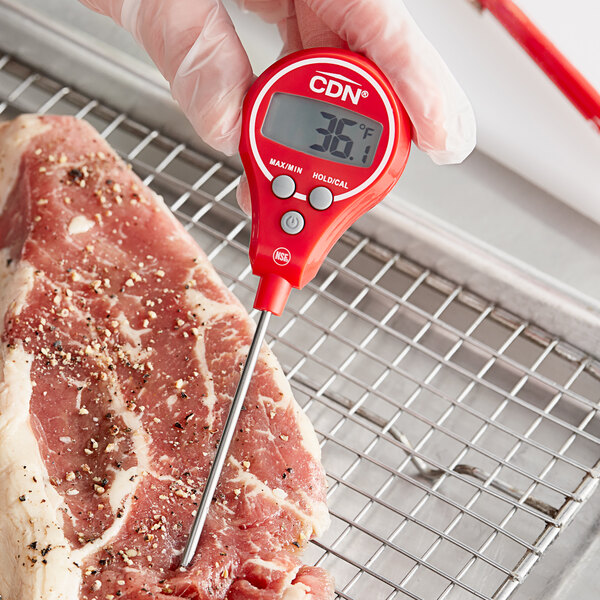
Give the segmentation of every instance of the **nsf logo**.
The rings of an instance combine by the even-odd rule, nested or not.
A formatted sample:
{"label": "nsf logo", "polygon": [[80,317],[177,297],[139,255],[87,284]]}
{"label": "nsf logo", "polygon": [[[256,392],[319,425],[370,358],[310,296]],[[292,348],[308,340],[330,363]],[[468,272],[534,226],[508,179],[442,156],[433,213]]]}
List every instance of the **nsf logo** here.
{"label": "nsf logo", "polygon": [[273,259],[276,264],[280,266],[285,266],[290,262],[291,258],[291,253],[288,249],[283,247],[278,247],[280,248],[275,249],[273,253]]}

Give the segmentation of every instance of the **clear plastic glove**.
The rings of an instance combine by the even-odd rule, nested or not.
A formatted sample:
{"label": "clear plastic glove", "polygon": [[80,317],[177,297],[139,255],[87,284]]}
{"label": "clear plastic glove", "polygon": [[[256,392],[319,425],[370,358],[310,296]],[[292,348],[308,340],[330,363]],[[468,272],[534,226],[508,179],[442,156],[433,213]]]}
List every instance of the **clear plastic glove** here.
{"label": "clear plastic glove", "polygon": [[[414,142],[438,164],[459,163],[469,155],[475,144],[475,118],[468,99],[437,52],[424,36],[400,0],[238,0],[243,8],[257,12],[267,21],[277,23],[284,42],[284,54],[304,48],[323,46],[346,46],[371,58],[386,74],[394,86],[412,121]],[[230,155],[237,151],[240,135],[242,100],[254,78],[249,60],[230,19],[220,0],[79,0],[85,5],[112,18],[130,32],[146,50],[170,84],[172,93],[202,139],[218,150]],[[250,210],[248,186],[244,178],[238,189],[238,200],[246,213]]]}

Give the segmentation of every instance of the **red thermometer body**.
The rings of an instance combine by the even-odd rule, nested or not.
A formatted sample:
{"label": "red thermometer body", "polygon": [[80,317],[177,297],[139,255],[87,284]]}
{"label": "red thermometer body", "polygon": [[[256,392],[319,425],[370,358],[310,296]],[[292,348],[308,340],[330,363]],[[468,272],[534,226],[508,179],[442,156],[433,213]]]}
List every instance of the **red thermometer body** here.
{"label": "red thermometer body", "polygon": [[334,243],[359,217],[383,199],[401,176],[410,152],[411,128],[409,118],[387,78],[369,59],[350,51],[330,48],[320,48],[294,53],[274,64],[257,79],[245,98],[240,153],[249,182],[252,204],[252,234],[250,246],[250,258],[254,274],[261,277],[254,305],[257,309],[281,315],[292,287],[301,288],[313,278]]}

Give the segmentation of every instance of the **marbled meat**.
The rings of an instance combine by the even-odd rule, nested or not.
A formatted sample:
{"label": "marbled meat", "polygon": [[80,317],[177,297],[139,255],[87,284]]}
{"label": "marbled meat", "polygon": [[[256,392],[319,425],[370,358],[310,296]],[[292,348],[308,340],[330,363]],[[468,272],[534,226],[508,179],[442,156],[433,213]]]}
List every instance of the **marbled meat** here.
{"label": "marbled meat", "polygon": [[151,192],[88,124],[69,117],[23,116],[0,126],[0,592],[5,600],[226,599],[328,599],[334,594],[331,579],[322,569],[302,565],[300,557],[310,538],[328,527],[324,476],[315,432],[293,398],[287,381],[268,347],[263,348],[231,450],[196,557],[188,570],[179,569],[180,557],[254,328],[242,306],[221,282],[204,254],[155,194]]}

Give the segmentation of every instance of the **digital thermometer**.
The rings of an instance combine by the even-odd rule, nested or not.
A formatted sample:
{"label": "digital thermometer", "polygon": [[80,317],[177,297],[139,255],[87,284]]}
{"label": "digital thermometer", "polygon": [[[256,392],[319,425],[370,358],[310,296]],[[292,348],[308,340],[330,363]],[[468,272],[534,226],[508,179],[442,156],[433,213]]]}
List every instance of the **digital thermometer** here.
{"label": "digital thermometer", "polygon": [[411,125],[406,113],[387,78],[369,59],[349,51],[328,48],[300,51],[277,62],[257,79],[245,99],[240,153],[249,182],[252,202],[252,232],[250,255],[253,271],[260,279],[254,307],[277,315],[281,314],[292,287],[300,288],[313,279],[329,250],[350,225],[382,199],[399,179],[409,155],[411,139]]}
{"label": "digital thermometer", "polygon": [[359,217],[381,201],[401,176],[410,153],[411,129],[409,118],[385,75],[369,59],[348,50],[322,48],[295,52],[275,63],[257,79],[247,94],[243,105],[240,153],[250,187],[252,207],[252,232],[249,255],[253,271],[260,279],[254,307],[262,312],[223,432],[182,559],[182,566],[187,567],[194,556],[266,331],[269,315],[282,313],[292,288],[301,288],[313,279],[327,254],[338,239]]}

